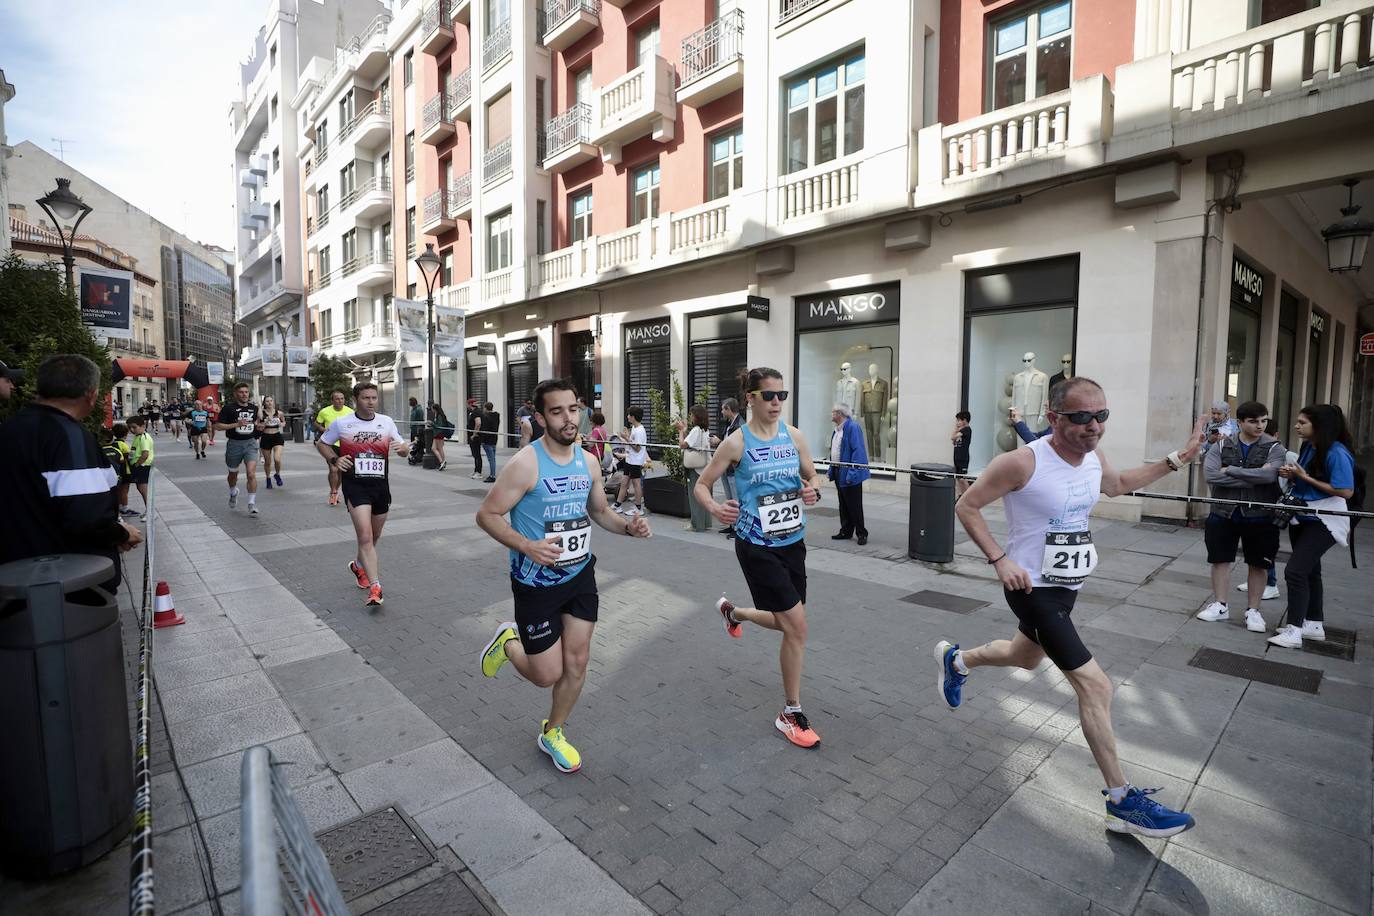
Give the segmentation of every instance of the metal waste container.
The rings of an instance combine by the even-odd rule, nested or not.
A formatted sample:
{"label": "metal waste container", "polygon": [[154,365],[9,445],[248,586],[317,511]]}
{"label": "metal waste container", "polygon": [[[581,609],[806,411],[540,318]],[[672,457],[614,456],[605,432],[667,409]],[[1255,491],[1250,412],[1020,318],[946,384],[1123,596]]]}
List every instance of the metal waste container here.
{"label": "metal waste container", "polygon": [[922,470],[952,474],[956,471],[951,464],[913,464],[910,487],[908,543],[908,557],[929,562],[948,563],[953,562],[955,482],[953,477],[922,474]]}
{"label": "metal waste container", "polygon": [[132,747],[119,615],[114,596],[97,586],[113,576],[113,563],[106,557],[69,554],[13,561],[0,568],[0,724],[7,745],[0,759],[0,870],[15,877],[44,878],[92,863],[116,846],[129,832],[132,808]]}

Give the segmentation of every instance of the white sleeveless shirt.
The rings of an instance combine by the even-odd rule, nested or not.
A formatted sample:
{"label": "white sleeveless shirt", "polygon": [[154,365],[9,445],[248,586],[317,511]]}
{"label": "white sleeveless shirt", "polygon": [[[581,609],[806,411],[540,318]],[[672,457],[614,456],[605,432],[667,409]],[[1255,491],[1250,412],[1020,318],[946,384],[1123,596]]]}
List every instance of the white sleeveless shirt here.
{"label": "white sleeveless shirt", "polygon": [[[1065,577],[1072,578],[1075,569],[1054,565],[1053,555],[1062,564],[1066,559],[1072,564],[1078,563],[1075,550],[1051,552],[1048,542],[1052,534],[1089,533],[1089,516],[1101,494],[1101,465],[1095,451],[1085,455],[1081,464],[1076,467],[1065,462],[1050,444],[1049,435],[1027,445],[1034,457],[1035,467],[1030,480],[1021,489],[1007,493],[1003,498],[1009,532],[1006,547],[1008,557],[1029,573],[1034,587],[1063,587],[1075,590],[1081,588],[1082,582],[1049,581],[1044,577],[1049,568],[1061,569]],[[1096,555],[1093,549],[1088,573],[1096,564]]]}

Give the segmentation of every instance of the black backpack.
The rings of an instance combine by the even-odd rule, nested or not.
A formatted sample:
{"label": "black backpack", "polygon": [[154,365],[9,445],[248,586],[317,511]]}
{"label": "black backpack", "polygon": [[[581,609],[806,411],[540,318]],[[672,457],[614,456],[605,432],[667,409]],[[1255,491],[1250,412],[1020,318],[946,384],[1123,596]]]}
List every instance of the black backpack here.
{"label": "black backpack", "polygon": [[[1346,506],[1348,511],[1363,511],[1365,502],[1367,482],[1366,468],[1356,463],[1353,470],[1354,484],[1352,496],[1346,500]],[[1350,517],[1350,531],[1348,539],[1352,568],[1357,568],[1354,544],[1354,531],[1362,519],[1357,517]]]}

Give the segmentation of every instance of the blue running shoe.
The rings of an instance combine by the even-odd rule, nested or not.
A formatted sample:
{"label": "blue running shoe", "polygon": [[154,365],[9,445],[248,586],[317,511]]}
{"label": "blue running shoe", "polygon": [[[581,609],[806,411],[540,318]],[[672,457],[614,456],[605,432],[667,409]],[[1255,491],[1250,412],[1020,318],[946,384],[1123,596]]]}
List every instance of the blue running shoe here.
{"label": "blue running shoe", "polygon": [[934,658],[940,666],[939,687],[942,698],[952,708],[956,708],[961,704],[962,686],[967,678],[966,674],[959,673],[954,664],[954,659],[959,648],[959,644],[952,644],[942,639],[934,648]]}
{"label": "blue running shoe", "polygon": [[1121,803],[1112,803],[1108,790],[1102,790],[1106,798],[1106,828],[1119,833],[1133,833],[1152,838],[1167,838],[1183,832],[1195,826],[1194,818],[1190,814],[1172,810],[1149,797],[1161,789],[1140,789],[1131,785]]}

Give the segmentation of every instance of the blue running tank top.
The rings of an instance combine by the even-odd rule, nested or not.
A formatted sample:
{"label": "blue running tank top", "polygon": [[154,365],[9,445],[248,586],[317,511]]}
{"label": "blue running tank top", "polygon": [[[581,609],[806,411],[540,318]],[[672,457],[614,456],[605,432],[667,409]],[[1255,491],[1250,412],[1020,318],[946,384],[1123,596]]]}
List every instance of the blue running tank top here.
{"label": "blue running tank top", "polygon": [[548,587],[568,581],[585,567],[591,558],[590,543],[591,523],[587,513],[587,502],[591,481],[581,448],[573,448],[573,459],[567,464],[556,463],[547,452],[541,438],[531,444],[538,461],[538,479],[535,487],[523,496],[510,513],[511,526],[521,535],[532,540],[553,540],[560,544],[563,552],[558,561],[550,566],[539,565],[516,550],[510,550],[510,570],[513,580],[529,586]]}
{"label": "blue running tank top", "polygon": [[799,456],[785,422],[780,421],[777,435],[766,442],[755,436],[747,423],[740,427],[743,438],[743,452],[735,472],[735,483],[740,515],[735,525],[736,535],[753,544],[768,547],[786,546],[803,539],[805,526]]}

